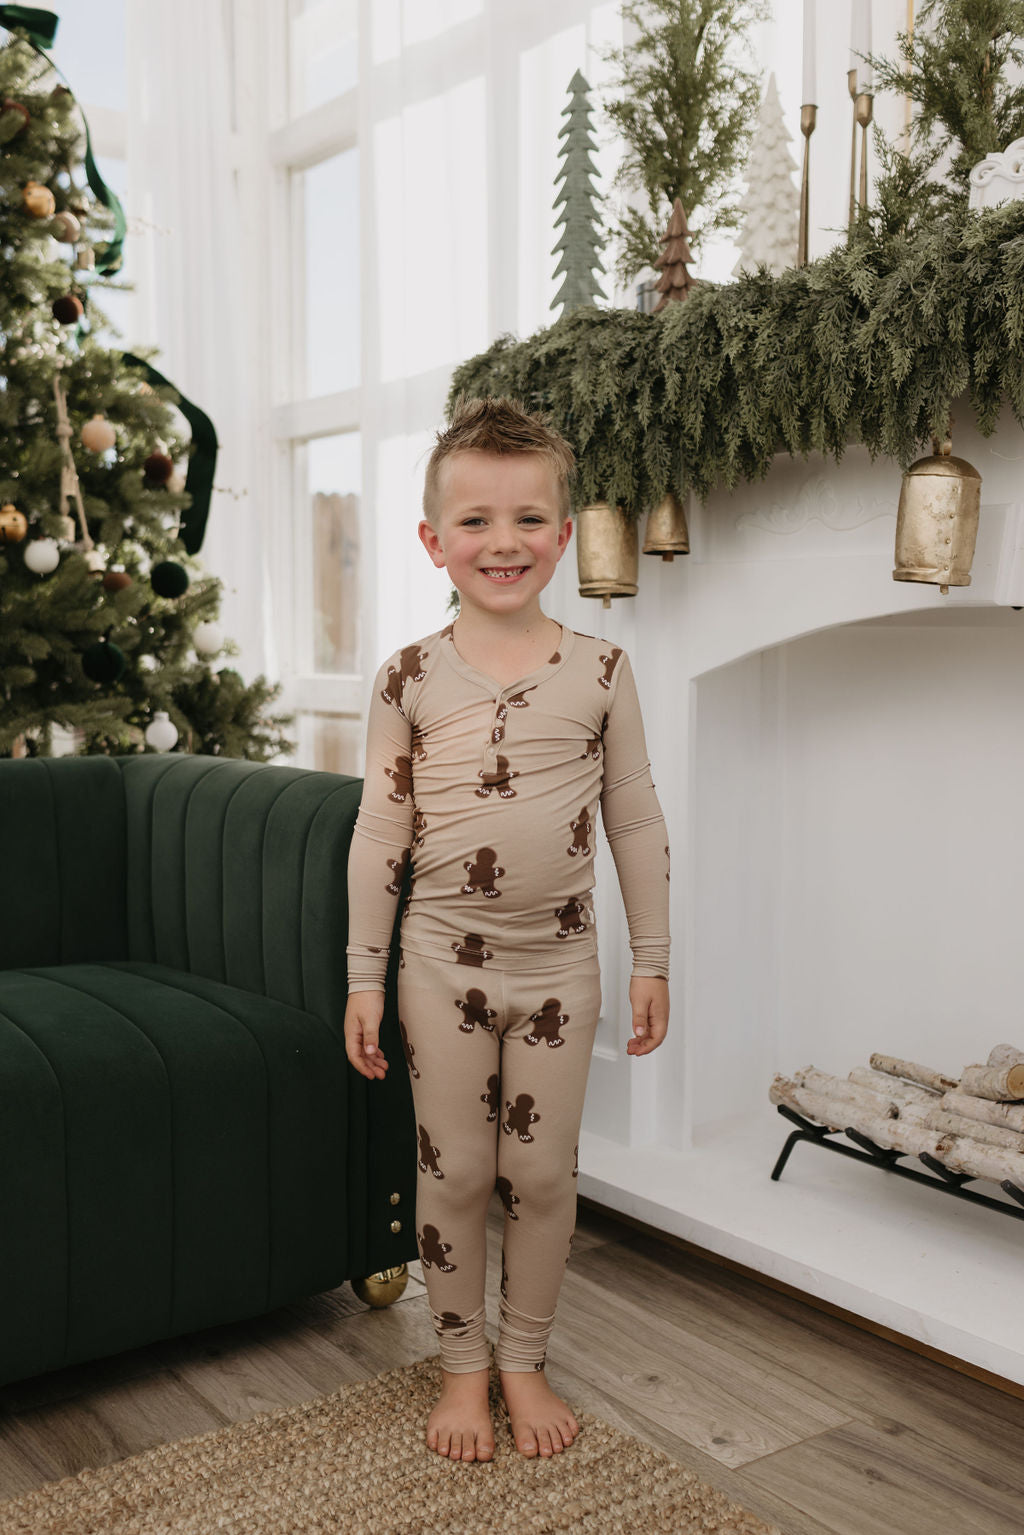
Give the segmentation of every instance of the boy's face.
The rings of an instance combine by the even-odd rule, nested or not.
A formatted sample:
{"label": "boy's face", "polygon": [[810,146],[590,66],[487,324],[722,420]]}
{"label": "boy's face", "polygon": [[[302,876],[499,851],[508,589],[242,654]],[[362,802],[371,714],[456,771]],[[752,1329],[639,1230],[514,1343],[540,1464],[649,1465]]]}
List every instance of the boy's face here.
{"label": "boy's face", "polygon": [[439,468],[440,529],[436,530],[425,520],[419,524],[419,535],[436,567],[446,567],[463,604],[494,614],[512,615],[539,609],[538,596],[550,580],[571,536],[572,521],[560,522],[555,472],[543,456],[533,453],[499,455],[476,450],[464,450],[450,455]]}

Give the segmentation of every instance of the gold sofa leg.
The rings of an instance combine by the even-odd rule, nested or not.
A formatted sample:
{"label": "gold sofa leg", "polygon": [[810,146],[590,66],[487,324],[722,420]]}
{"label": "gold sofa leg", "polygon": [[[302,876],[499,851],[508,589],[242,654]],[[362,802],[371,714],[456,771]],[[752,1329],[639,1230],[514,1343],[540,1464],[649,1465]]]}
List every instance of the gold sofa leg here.
{"label": "gold sofa leg", "polygon": [[400,1298],[407,1286],[408,1280],[408,1265],[403,1263],[362,1278],[353,1278],[350,1282],[357,1297],[372,1308],[385,1308]]}

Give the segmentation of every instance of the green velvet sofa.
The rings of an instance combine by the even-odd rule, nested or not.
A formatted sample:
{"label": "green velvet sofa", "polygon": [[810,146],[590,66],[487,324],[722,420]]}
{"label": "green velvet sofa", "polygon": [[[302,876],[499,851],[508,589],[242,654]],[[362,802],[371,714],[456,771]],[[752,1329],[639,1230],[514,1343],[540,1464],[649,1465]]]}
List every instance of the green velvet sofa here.
{"label": "green velvet sofa", "polygon": [[381,1042],[391,1066],[385,1081],[368,1081],[345,1056],[347,856],[362,780],[328,773],[187,755],[0,760],[0,850],[5,900],[0,929],[0,1384],[249,1316],[414,1259],[416,1141],[411,1095],[394,1006],[395,973],[390,974]]}

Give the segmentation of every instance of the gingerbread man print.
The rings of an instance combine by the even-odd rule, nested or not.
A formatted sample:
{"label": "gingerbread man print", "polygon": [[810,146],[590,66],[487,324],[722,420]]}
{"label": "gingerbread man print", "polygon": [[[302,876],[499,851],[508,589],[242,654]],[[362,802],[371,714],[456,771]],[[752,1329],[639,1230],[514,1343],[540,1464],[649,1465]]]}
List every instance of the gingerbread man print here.
{"label": "gingerbread man print", "polygon": [[459,1024],[460,1032],[473,1033],[475,1024],[479,1024],[481,1028],[493,1033],[495,1026],[490,1020],[496,1017],[496,1010],[488,1007],[486,994],[478,988],[468,988],[465,999],[456,999],[455,1005],[464,1015]]}
{"label": "gingerbread man print", "polygon": [[569,1021],[569,1015],[560,1013],[560,999],[552,997],[544,1002],[540,1011],[532,1015],[529,1021],[536,1027],[524,1038],[529,1045],[534,1046],[544,1040],[550,1048],[554,1048],[564,1045],[565,1041],[559,1034],[559,1029]]}
{"label": "gingerbread man print", "polygon": [[426,1224],[422,1233],[417,1233],[422,1262],[428,1269],[435,1263],[439,1271],[447,1273],[455,1271],[457,1265],[447,1260],[447,1255],[452,1249],[451,1244],[441,1241],[437,1226]]}
{"label": "gingerbread man print", "polygon": [[499,1087],[499,1078],[497,1074],[491,1074],[487,1080],[487,1089],[480,1097],[480,1101],[488,1107],[487,1122],[493,1122],[497,1117],[500,1108]]}
{"label": "gingerbread man print", "polygon": [[499,745],[504,738],[505,726],[509,708],[524,708],[529,707],[529,700],[525,697],[525,693],[532,690],[532,687],[522,690],[501,703],[497,709],[491,738],[493,745]]}
{"label": "gingerbread man print", "polygon": [[618,647],[613,647],[609,655],[600,654],[599,659],[605,667],[605,674],[597,679],[600,685],[609,690],[611,686],[611,681],[615,666],[622,653],[622,649]]}
{"label": "gingerbread man print", "polygon": [[401,883],[409,863],[409,849],[403,849],[398,860],[386,859],[387,867],[393,871],[392,879],[385,885],[385,889],[391,894],[395,895],[399,894]]}
{"label": "gingerbread man print", "polygon": [[482,936],[476,933],[467,933],[462,942],[453,941],[451,947],[457,956],[456,963],[481,968],[485,961],[494,958],[493,952],[486,948]]}
{"label": "gingerbread man print", "polygon": [[565,904],[554,913],[559,923],[557,938],[564,939],[572,933],[582,933],[586,930],[585,915],[585,909],[576,898],[569,898]]}
{"label": "gingerbread man print", "polygon": [[497,898],[502,894],[496,887],[495,881],[507,874],[505,868],[497,864],[495,849],[488,847],[478,849],[475,860],[464,861],[464,867],[467,871],[467,881],[460,889],[460,893],[473,894],[478,888],[485,898]]}
{"label": "gingerbread man print", "polygon": [[423,742],[428,733],[419,725],[413,727],[411,738],[411,756],[413,761],[425,761],[428,757]]}
{"label": "gingerbread man print", "polygon": [[535,1139],[529,1127],[540,1120],[541,1115],[532,1111],[535,1100],[530,1094],[519,1094],[515,1102],[506,1101],[507,1120],[502,1126],[504,1133],[508,1135],[517,1134],[520,1143],[531,1143]]}
{"label": "gingerbread man print", "polygon": [[440,1326],[442,1331],[452,1331],[457,1337],[459,1329],[464,1330],[468,1329],[468,1323],[455,1312],[447,1311],[440,1314]]}
{"label": "gingerbread man print", "polygon": [[412,840],[414,845],[422,847],[424,843],[424,835],[426,828],[426,819],[422,812],[418,807],[414,807],[412,826]]}
{"label": "gingerbread man print", "polygon": [[414,1064],[415,1049],[410,1042],[406,1026],[403,1021],[399,1019],[399,1030],[409,1072],[415,1078],[420,1078],[420,1073]]}
{"label": "gingerbread man print", "polygon": [[387,797],[397,803],[404,803],[407,797],[411,797],[413,792],[412,769],[412,763],[408,754],[395,757],[395,769],[384,768],[385,775],[393,780],[394,787]]}
{"label": "gingerbread man print", "polygon": [[569,856],[574,857],[581,853],[586,857],[590,855],[589,835],[592,828],[588,808],[585,804],[581,810],[579,820],[570,823],[570,829],[573,835],[573,842],[567,849]]}
{"label": "gingerbread man print", "polygon": [[422,666],[422,660],[426,659],[429,652],[421,653],[418,646],[414,644],[403,648],[400,653],[398,669],[389,665],[387,669],[387,683],[380,695],[385,702],[392,704],[403,714],[402,699],[405,684],[407,680],[420,681],[427,675]]}
{"label": "gingerbread man print", "polygon": [[513,1220],[519,1220],[514,1207],[521,1202],[518,1196],[514,1193],[511,1181],[505,1177],[498,1177],[495,1185],[509,1218]]}
{"label": "gingerbread man print", "polygon": [[444,1174],[437,1165],[437,1159],[441,1153],[438,1148],[432,1145],[427,1130],[419,1123],[419,1150],[418,1165],[422,1172],[430,1171],[436,1179],[444,1179]]}
{"label": "gingerbread man print", "polygon": [[496,758],[496,769],[491,772],[480,770],[478,775],[482,781],[481,786],[475,790],[476,795],[482,798],[488,798],[492,789],[497,789],[500,798],[514,798],[517,792],[511,787],[510,780],[520,775],[518,770],[510,770],[507,759],[499,753]]}

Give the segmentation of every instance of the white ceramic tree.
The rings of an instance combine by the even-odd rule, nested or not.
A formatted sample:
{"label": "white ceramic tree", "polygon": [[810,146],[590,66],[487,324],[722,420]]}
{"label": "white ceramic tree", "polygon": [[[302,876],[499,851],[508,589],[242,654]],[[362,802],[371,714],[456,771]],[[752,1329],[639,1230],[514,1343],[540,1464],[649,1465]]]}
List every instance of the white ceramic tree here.
{"label": "white ceramic tree", "polygon": [[752,270],[762,262],[775,274],[795,264],[797,253],[799,206],[799,193],[792,177],[797,167],[788,147],[793,138],[785,126],[774,74],[770,74],[760,111],[758,126],[753,138],[746,168],[747,191],[740,205],[745,216],[738,241],[741,253],[734,275],[744,268]]}

